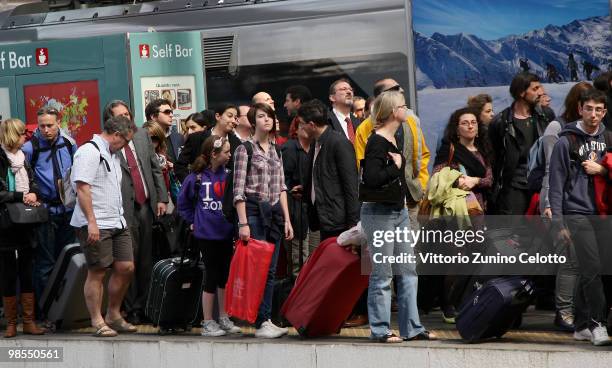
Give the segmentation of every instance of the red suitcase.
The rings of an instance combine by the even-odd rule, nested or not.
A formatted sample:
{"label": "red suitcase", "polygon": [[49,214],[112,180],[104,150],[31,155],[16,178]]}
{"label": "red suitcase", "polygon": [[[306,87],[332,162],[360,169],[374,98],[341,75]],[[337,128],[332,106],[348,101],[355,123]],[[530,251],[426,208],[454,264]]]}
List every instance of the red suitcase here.
{"label": "red suitcase", "polygon": [[320,244],[308,259],[300,273],[293,289],[282,307],[281,313],[296,329],[302,337],[312,337],[330,335],[339,333],[343,323],[349,316],[354,306],[363,292],[368,286],[368,276],[361,274],[360,258],[336,243],[336,237],[325,240]]}

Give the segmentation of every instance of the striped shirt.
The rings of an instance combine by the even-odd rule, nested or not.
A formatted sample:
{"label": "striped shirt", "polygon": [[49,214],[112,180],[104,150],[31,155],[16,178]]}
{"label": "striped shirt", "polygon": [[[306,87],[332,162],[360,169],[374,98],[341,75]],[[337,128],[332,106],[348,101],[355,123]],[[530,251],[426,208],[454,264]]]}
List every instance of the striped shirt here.
{"label": "striped shirt", "polygon": [[233,190],[234,202],[245,201],[247,197],[254,198],[261,202],[267,202],[273,205],[279,201],[281,192],[287,190],[285,183],[282,161],[278,155],[274,145],[270,143],[267,154],[258,143],[254,143],[252,139],[249,139],[253,147],[253,155],[251,159],[251,166],[250,171],[247,175],[247,165],[248,159],[246,149],[243,145],[238,146],[234,154],[234,186]]}
{"label": "striped shirt", "polygon": [[[111,154],[108,142],[97,134],[91,139],[99,146],[100,152],[91,144],[84,144],[75,152],[71,175],[71,183],[76,192],[76,182],[82,182],[91,185],[91,193],[94,215],[99,229],[121,229],[127,226],[123,214],[123,208],[121,190],[121,183],[122,177],[119,154]],[[75,227],[80,227],[88,225],[86,218],[77,199],[77,203],[70,224]],[[100,157],[104,158],[108,164],[109,171]]]}

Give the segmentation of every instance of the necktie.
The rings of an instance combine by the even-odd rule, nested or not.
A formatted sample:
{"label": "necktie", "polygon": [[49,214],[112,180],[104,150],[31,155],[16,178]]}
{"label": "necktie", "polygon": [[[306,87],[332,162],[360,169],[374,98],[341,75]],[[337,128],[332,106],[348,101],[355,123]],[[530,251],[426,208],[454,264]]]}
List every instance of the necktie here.
{"label": "necktie", "polygon": [[146,198],[143,181],[135,158],[134,154],[129,146],[126,146],[124,150],[126,159],[129,167],[133,183],[135,194],[135,199],[138,204],[142,205],[146,202]]}
{"label": "necktie", "polygon": [[350,143],[354,143],[355,138],[355,134],[353,125],[351,120],[348,116],[347,118],[346,116],[345,121],[347,125],[348,139],[352,142]]}

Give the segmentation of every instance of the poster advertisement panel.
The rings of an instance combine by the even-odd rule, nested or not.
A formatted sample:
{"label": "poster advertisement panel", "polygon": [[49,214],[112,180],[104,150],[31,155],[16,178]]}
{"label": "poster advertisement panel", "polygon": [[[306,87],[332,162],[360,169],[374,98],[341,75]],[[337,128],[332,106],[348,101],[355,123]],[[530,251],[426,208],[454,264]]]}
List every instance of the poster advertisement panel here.
{"label": "poster advertisement panel", "polygon": [[488,94],[492,99],[493,110],[496,114],[511,105],[512,101],[509,91],[509,85],[514,75],[524,70],[538,75],[546,92],[551,98],[551,107],[558,116],[562,111],[563,102],[569,90],[577,81],[584,80],[592,81],[598,74],[612,68],[612,40],[610,26],[610,10],[608,0],[596,0],[585,2],[559,2],[555,0],[528,0],[517,2],[513,0],[488,1],[484,0],[470,0],[459,2],[448,0],[413,0],[413,27],[415,44],[417,92],[418,109],[427,142],[433,157],[451,112],[466,105],[469,96]]}
{"label": "poster advertisement panel", "polygon": [[205,94],[204,71],[201,36],[200,32],[157,32],[153,33],[132,33],[128,35],[130,51],[130,63],[133,87],[135,120],[137,125],[142,125],[146,120],[144,112],[146,105],[153,100],[160,98],[167,99],[173,107],[175,124],[184,119],[190,114],[205,109]]}
{"label": "poster advertisement panel", "polygon": [[73,137],[79,146],[90,139],[92,135],[100,132],[100,99],[97,79],[69,82],[28,85],[24,87],[25,111],[26,121],[34,123],[37,121],[37,111],[41,108],[47,106],[57,109],[60,113],[60,122],[61,128]]}

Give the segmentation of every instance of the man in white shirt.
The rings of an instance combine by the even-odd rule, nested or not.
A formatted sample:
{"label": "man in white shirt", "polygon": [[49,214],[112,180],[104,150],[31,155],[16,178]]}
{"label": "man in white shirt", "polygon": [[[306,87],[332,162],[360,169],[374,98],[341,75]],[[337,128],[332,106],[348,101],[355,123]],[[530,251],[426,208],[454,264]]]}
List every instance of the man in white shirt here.
{"label": "man in white shirt", "polygon": [[250,107],[246,105],[239,105],[238,108],[238,116],[236,120],[237,124],[234,130],[235,135],[242,141],[247,140],[251,135],[252,126],[248,120],[247,115]]}
{"label": "man in white shirt", "polygon": [[[125,116],[117,116],[104,121],[103,132],[99,135],[94,135],[92,140],[82,145],[75,154],[71,175],[71,182],[77,193],[77,203],[70,224],[76,228],[77,236],[86,259],[88,272],[84,288],[85,299],[90,316],[92,326],[96,329],[95,336],[102,337],[116,336],[118,332],[135,332],[136,328],[124,320],[120,313],[120,307],[134,271],[132,242],[123,213],[121,186],[122,175],[119,153],[123,147],[127,146],[137,129],[133,122]],[[112,274],[108,283],[108,308],[104,320],[101,314],[103,287],[103,281],[107,268],[112,268]]]}
{"label": "man in white shirt", "polygon": [[332,83],[329,90],[329,100],[332,106],[332,112],[329,116],[329,123],[333,130],[343,133],[353,144],[355,140],[355,131],[360,122],[359,120],[350,115],[353,103],[353,89],[350,83],[347,79],[339,79]]}

